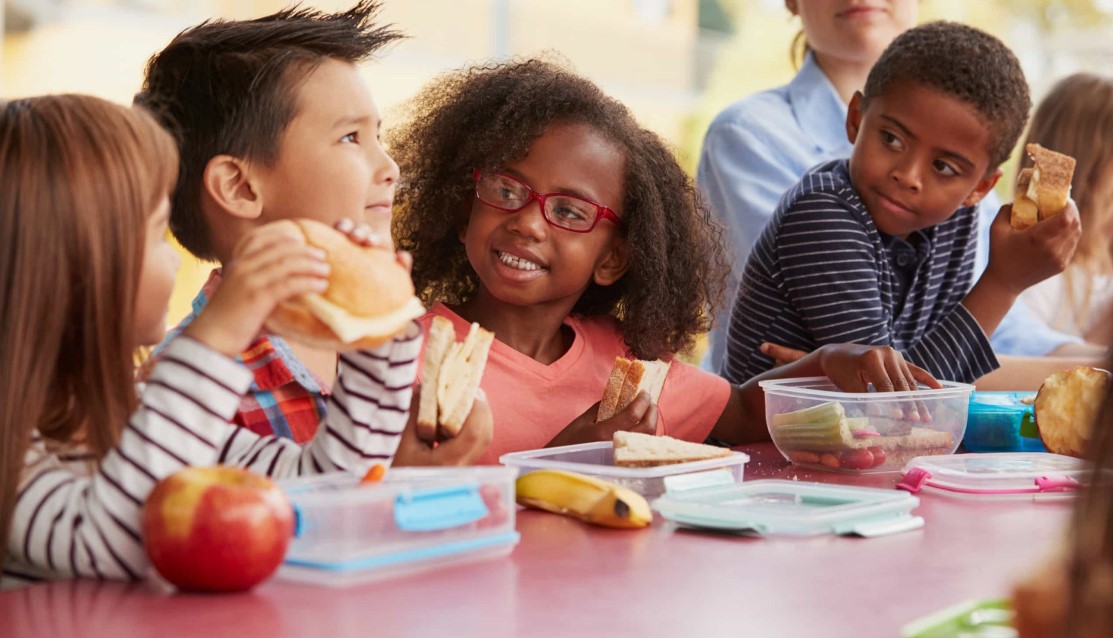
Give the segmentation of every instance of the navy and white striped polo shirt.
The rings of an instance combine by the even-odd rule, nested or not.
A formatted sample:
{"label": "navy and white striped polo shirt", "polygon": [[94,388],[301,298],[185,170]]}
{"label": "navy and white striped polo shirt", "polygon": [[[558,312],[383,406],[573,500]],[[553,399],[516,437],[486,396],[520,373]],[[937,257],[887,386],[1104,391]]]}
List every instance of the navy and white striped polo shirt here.
{"label": "navy and white striped polo shirt", "polygon": [[[961,208],[945,222],[919,232],[918,264],[911,273],[895,272],[891,247],[902,240],[881,235],[850,181],[847,159],[824,163],[812,169],[782,198],[774,216],[761,235],[745,267],[730,321],[728,347],[721,374],[738,384],[773,367],[774,361],[759,351],[760,344],[766,341],[809,352],[827,343],[854,343],[891,346],[940,379],[969,382],[999,367],[990,345],[975,318],[960,304],[972,286],[978,218],[975,207]],[[907,264],[908,255],[902,253],[897,269]]]}

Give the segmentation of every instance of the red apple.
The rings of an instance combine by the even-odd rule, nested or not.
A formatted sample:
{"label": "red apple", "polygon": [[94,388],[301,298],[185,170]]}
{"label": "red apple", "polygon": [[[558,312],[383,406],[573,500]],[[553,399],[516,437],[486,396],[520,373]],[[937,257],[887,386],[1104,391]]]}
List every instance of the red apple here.
{"label": "red apple", "polygon": [[143,511],[142,530],[147,554],[158,573],[181,590],[223,592],[247,590],[269,577],[281,563],[294,530],[294,514],[288,499],[278,486],[269,479],[237,467],[216,466],[186,468],[160,481],[148,497]]}

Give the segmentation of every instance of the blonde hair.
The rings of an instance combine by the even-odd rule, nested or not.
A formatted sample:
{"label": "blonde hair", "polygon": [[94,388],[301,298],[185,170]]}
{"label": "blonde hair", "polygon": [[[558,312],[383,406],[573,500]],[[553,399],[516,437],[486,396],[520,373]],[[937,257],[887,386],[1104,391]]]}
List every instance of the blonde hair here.
{"label": "blonde hair", "polygon": [[1113,274],[1113,236],[1108,235],[1106,230],[1113,222],[1113,197],[1098,198],[1099,184],[1113,178],[1113,79],[1082,73],[1069,76],[1058,82],[1040,103],[1031,121],[1026,143],[1038,143],[1047,148],[1075,157],[1077,163],[1072,182],[1072,196],[1078,207],[1084,231],[1072,261],[1064,273],[1067,302],[1075,317],[1088,316],[1094,276]]}
{"label": "blonde hair", "polygon": [[146,113],[87,96],[62,95],[16,100],[0,106],[0,359],[6,368],[0,379],[0,532],[8,539],[15,496],[33,431],[49,442],[64,445],[80,442],[98,461],[112,448],[137,401],[133,383],[134,318],[148,216],[171,189],[177,174],[177,151],[172,139]]}

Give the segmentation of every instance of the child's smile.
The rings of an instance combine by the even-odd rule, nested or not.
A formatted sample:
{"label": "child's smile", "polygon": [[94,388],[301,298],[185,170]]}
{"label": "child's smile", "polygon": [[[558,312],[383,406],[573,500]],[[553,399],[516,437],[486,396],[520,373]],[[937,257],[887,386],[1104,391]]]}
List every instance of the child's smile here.
{"label": "child's smile", "polygon": [[[602,285],[613,283],[625,270],[614,270],[616,247],[622,240],[618,226],[609,220],[601,221],[589,232],[575,232],[554,226],[546,219],[538,201],[531,201],[518,211],[509,212],[484,203],[476,197],[473,201],[469,222],[461,235],[470,262],[482,284],[476,301],[527,306],[556,303],[566,314],[592,282]],[[573,195],[608,207],[621,217],[625,158],[621,149],[586,124],[552,124],[533,142],[525,158],[500,167],[499,171],[539,193],[559,193]]]}

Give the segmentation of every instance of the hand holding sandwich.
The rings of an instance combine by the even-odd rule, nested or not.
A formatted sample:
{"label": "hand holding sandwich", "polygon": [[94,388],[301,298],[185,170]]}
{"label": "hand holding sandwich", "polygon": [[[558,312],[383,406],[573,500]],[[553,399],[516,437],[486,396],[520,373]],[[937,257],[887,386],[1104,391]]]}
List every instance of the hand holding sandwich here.
{"label": "hand holding sandwich", "polygon": [[419,427],[417,421],[422,393],[420,383],[414,391],[409,420],[402,434],[392,465],[397,467],[404,466],[463,466],[475,464],[487,449],[493,438],[493,417],[488,403],[482,389],[478,390],[470,411],[457,435],[430,445],[419,436]]}
{"label": "hand holding sandwich", "polygon": [[552,447],[591,442],[612,440],[616,431],[626,431],[637,432],[651,435],[656,433],[658,414],[657,406],[653,403],[648,392],[642,390],[630,404],[609,418],[601,421],[596,421],[600,405],[600,401],[594,404],[556,435],[545,447]]}
{"label": "hand holding sandwich", "polygon": [[1073,201],[1068,200],[1063,211],[1020,231],[1010,225],[1011,205],[1006,205],[1000,210],[990,229],[990,254],[987,268],[963,301],[963,305],[977,321],[985,334],[991,335],[1022,292],[1029,287],[1063,271],[1072,258],[1081,234],[1081,224],[1078,211]]}
{"label": "hand holding sandwich", "polygon": [[[349,271],[364,264],[339,263],[341,259],[355,260],[381,251],[367,227],[349,222],[336,232],[321,223],[284,220],[260,227],[245,237],[235,249],[231,260],[223,267],[221,286],[213,295],[204,311],[184,330],[186,334],[229,356],[236,356],[254,340],[266,323],[281,315],[280,310],[309,298],[319,299],[329,291],[337,274],[332,262]],[[413,290],[408,275],[412,259],[400,253],[389,261],[396,272],[379,276],[398,280],[400,303],[407,303],[406,289]],[[326,334],[329,345],[341,350],[344,344],[317,321],[306,330],[296,324],[282,333],[297,339],[303,335],[315,341]],[[332,252],[306,239],[307,224],[318,234],[335,236]],[[378,340],[385,341],[410,321],[396,321],[393,317]],[[416,316],[418,308],[406,307],[406,313]],[[379,258],[375,269],[385,273],[381,265],[386,261]],[[346,243],[356,248],[354,257],[345,247]]]}
{"label": "hand holding sandwich", "polygon": [[1073,200],[1068,200],[1060,213],[1046,218],[1022,230],[1017,230],[1010,225],[1012,205],[1004,206],[991,226],[989,263],[983,276],[996,278],[1004,286],[1016,294],[1046,279],[1062,272],[1071,261],[1082,232],[1081,223],[1078,210]]}

